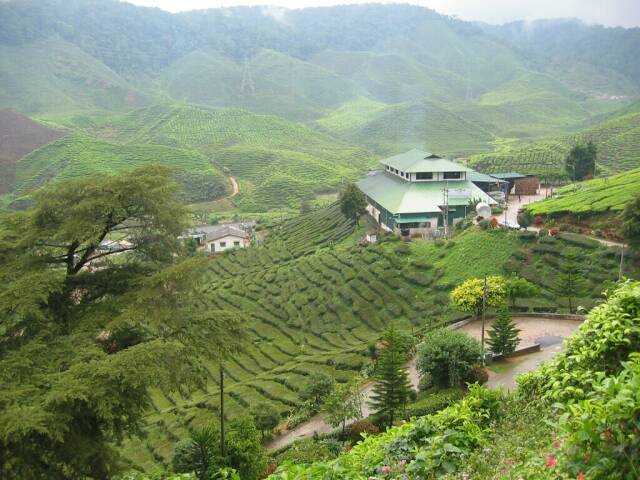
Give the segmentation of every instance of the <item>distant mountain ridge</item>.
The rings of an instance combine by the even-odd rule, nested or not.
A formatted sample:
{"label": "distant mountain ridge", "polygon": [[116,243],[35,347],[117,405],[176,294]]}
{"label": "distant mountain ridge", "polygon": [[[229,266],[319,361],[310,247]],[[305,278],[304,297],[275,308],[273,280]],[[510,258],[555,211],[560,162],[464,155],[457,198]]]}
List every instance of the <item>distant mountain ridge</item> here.
{"label": "distant mountain ridge", "polygon": [[[583,131],[618,118],[640,95],[640,29],[615,29],[588,26],[575,22],[537,22],[531,27],[522,23],[490,26],[461,21],[419,6],[370,4],[288,10],[274,7],[235,7],[171,14],[158,9],[139,7],[113,0],[14,0],[0,3],[0,108],[11,107],[49,125],[63,125],[75,135],[44,148],[45,154],[31,156],[19,166],[20,186],[12,195],[24,195],[47,180],[72,177],[83,172],[118,170],[130,165],[153,161],[154,156],[190,176],[183,179],[192,200],[210,200],[225,195],[229,184],[223,175],[236,175],[242,184],[235,205],[249,210],[299,206],[304,199],[339,188],[342,182],[356,178],[380,157],[417,147],[458,158],[484,155],[478,164],[494,169],[528,144],[554,151],[550,167],[557,175],[558,158]],[[634,116],[603,127],[606,172],[636,167]],[[202,185],[205,178],[212,179],[212,189]],[[0,198],[0,206],[13,200]]]}

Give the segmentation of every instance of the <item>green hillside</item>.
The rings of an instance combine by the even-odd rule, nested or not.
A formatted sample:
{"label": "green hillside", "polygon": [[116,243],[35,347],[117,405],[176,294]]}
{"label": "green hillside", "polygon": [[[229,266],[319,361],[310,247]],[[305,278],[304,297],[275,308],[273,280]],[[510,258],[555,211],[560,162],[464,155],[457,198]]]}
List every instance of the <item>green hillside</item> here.
{"label": "green hillside", "polygon": [[176,169],[176,177],[185,187],[187,201],[202,201],[224,196],[229,188],[227,180],[212,164],[205,156],[193,150],[182,149],[158,145],[122,145],[99,140],[80,134],[72,133],[43,147],[20,159],[16,165],[16,180],[13,193],[17,197],[25,195],[41,186],[46,182],[99,174],[109,174],[124,170],[128,170],[147,163],[159,163]]}
{"label": "green hillside", "polygon": [[245,182],[245,186],[236,200],[241,207],[249,211],[261,211],[284,206],[298,206],[303,199],[328,190],[335,190],[345,181],[354,179],[373,162],[372,155],[362,148],[341,142],[296,123],[274,116],[257,114],[241,110],[186,106],[159,105],[133,111],[127,114],[93,119],[82,116],[52,117],[55,121],[79,126],[84,132],[115,144],[130,145],[157,145],[188,150],[196,150],[225,171]]}
{"label": "green hillside", "polygon": [[[493,137],[488,131],[458,115],[432,102],[426,101],[389,106],[383,109],[376,106],[372,111],[371,104],[360,101],[345,105],[339,110],[340,114],[336,116],[335,114],[320,120],[320,124],[328,127],[335,126],[342,137],[354,143],[364,145],[382,154],[391,154],[417,147],[447,155],[457,156],[489,150]],[[364,119],[354,121],[352,127],[348,126],[349,118]]]}
{"label": "green hillside", "polygon": [[[317,117],[329,108],[355,96],[355,85],[333,73],[320,67],[272,50],[263,50],[252,58],[242,63],[237,63],[215,51],[199,51],[193,52],[178,60],[163,71],[161,78],[166,85],[168,93],[175,99],[212,106],[241,107],[256,112],[269,113],[296,120],[306,120]],[[218,84],[220,88],[211,87]]]}
{"label": "green hillside", "polygon": [[630,202],[636,195],[640,194],[640,168],[602,179],[595,179],[573,185],[568,185],[556,191],[556,196],[531,204],[527,208],[533,215],[559,215],[563,214],[594,215],[610,212],[617,213],[623,210],[626,204]]}
{"label": "green hillside", "polygon": [[[344,382],[356,375],[369,360],[366,345],[394,321],[403,328],[425,330],[462,317],[450,304],[448,293],[452,287],[470,277],[514,271],[541,287],[543,293],[538,298],[527,301],[527,307],[552,311],[564,307],[564,301],[557,292],[552,274],[565,253],[575,246],[567,240],[551,238],[539,243],[517,233],[468,231],[446,244],[417,242],[407,245],[394,238],[365,248],[354,247],[354,240],[348,238],[353,228],[334,205],[294,219],[276,227],[261,247],[243,250],[211,259],[208,279],[201,288],[201,294],[221,309],[241,310],[252,319],[247,353],[229,359],[224,366],[227,378],[225,409],[230,418],[261,402],[269,402],[293,421],[302,402],[298,394],[312,373],[321,372],[334,376],[338,382]],[[207,423],[218,410],[219,388],[216,374],[218,366],[212,363],[208,368],[206,390],[187,398],[158,392],[154,398],[154,406],[147,419],[147,438],[128,441],[123,451],[133,466],[147,470],[170,460],[175,442],[197,427]],[[603,283],[616,277],[616,258],[606,248],[596,245],[578,247],[590,265],[587,297],[580,299],[582,305],[591,306],[598,297]]]}
{"label": "green hillside", "polygon": [[148,101],[148,97],[135,88],[115,72],[76,46],[54,38],[18,46],[0,45],[0,108],[11,107],[28,114],[80,110],[123,110],[145,105]]}
{"label": "green hillside", "polygon": [[564,160],[572,145],[593,141],[598,148],[597,167],[602,174],[610,174],[640,167],[640,114],[636,103],[633,107],[636,111],[625,110],[622,114],[611,116],[601,123],[581,131],[576,134],[538,142],[525,147],[517,148],[507,146],[492,153],[475,155],[470,158],[470,165],[482,171],[493,172],[512,170],[535,174],[550,180],[566,178],[564,170]]}
{"label": "green hillside", "polygon": [[268,478],[272,480],[304,479],[308,480],[382,478],[456,479],[460,478],[489,479],[571,479],[605,478],[618,480],[635,478],[640,464],[636,452],[635,422],[629,421],[640,406],[637,390],[640,379],[640,330],[637,323],[637,309],[640,302],[640,283],[628,282],[610,291],[607,300],[589,313],[584,322],[565,342],[566,350],[534,370],[519,377],[517,388],[508,393],[474,384],[470,386],[466,397],[434,413],[410,419],[377,435],[368,435],[354,446],[337,454],[337,458],[308,464],[304,460],[284,465]]}

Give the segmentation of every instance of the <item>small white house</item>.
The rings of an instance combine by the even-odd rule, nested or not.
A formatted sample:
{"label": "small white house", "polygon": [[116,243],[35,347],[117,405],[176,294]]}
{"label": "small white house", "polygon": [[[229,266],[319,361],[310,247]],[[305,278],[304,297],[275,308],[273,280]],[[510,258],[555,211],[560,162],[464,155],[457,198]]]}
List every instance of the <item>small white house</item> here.
{"label": "small white house", "polygon": [[237,228],[229,226],[219,229],[207,234],[203,241],[204,248],[207,252],[214,253],[220,253],[226,250],[236,248],[244,248],[250,245],[250,237],[248,233]]}

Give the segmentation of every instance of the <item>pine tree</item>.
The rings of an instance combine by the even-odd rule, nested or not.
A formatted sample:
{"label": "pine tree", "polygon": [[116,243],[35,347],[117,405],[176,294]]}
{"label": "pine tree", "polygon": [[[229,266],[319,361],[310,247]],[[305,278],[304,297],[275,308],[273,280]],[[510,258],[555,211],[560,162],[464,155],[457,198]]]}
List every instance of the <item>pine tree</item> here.
{"label": "pine tree", "polygon": [[568,299],[569,313],[573,313],[573,300],[577,297],[581,297],[587,293],[588,285],[578,264],[578,257],[575,251],[570,251],[565,255],[565,259],[561,265],[560,269],[560,273],[557,278],[556,287],[559,292]]}
{"label": "pine tree", "polygon": [[375,376],[376,383],[374,384],[372,397],[369,406],[387,419],[387,424],[391,427],[396,417],[396,413],[406,405],[411,393],[411,386],[406,366],[407,352],[399,334],[392,325],[384,334],[384,339],[386,346],[382,351],[379,358]]}
{"label": "pine tree", "polygon": [[512,319],[509,311],[506,306],[502,306],[498,311],[498,315],[492,327],[488,332],[488,337],[487,342],[493,353],[500,354],[506,356],[514,352],[520,341],[519,334],[520,330],[516,328],[515,324]]}

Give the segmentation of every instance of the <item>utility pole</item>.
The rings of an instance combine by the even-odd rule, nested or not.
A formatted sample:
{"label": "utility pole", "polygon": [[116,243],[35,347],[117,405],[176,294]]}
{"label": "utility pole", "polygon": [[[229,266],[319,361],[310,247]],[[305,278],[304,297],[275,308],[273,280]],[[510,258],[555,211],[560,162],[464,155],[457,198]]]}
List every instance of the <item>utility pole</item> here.
{"label": "utility pole", "polygon": [[225,426],[224,411],[224,373],[222,363],[220,365],[220,434],[221,438],[220,443],[221,451],[221,455],[224,459],[225,455],[225,431],[224,424]]}
{"label": "utility pole", "polygon": [[618,282],[620,282],[622,278],[623,265],[624,253],[624,242],[621,246],[621,256],[620,260],[619,271]]}
{"label": "utility pole", "polygon": [[449,219],[448,213],[449,203],[448,180],[443,189],[443,206],[444,210],[443,214],[444,220],[444,233],[445,239],[448,238],[449,229],[448,224],[448,217]]}
{"label": "utility pole", "polygon": [[481,363],[484,368],[485,364],[485,314],[486,308],[487,286],[487,277],[485,274],[484,279],[483,291],[482,306],[482,318],[481,341],[481,357],[482,355]]}

